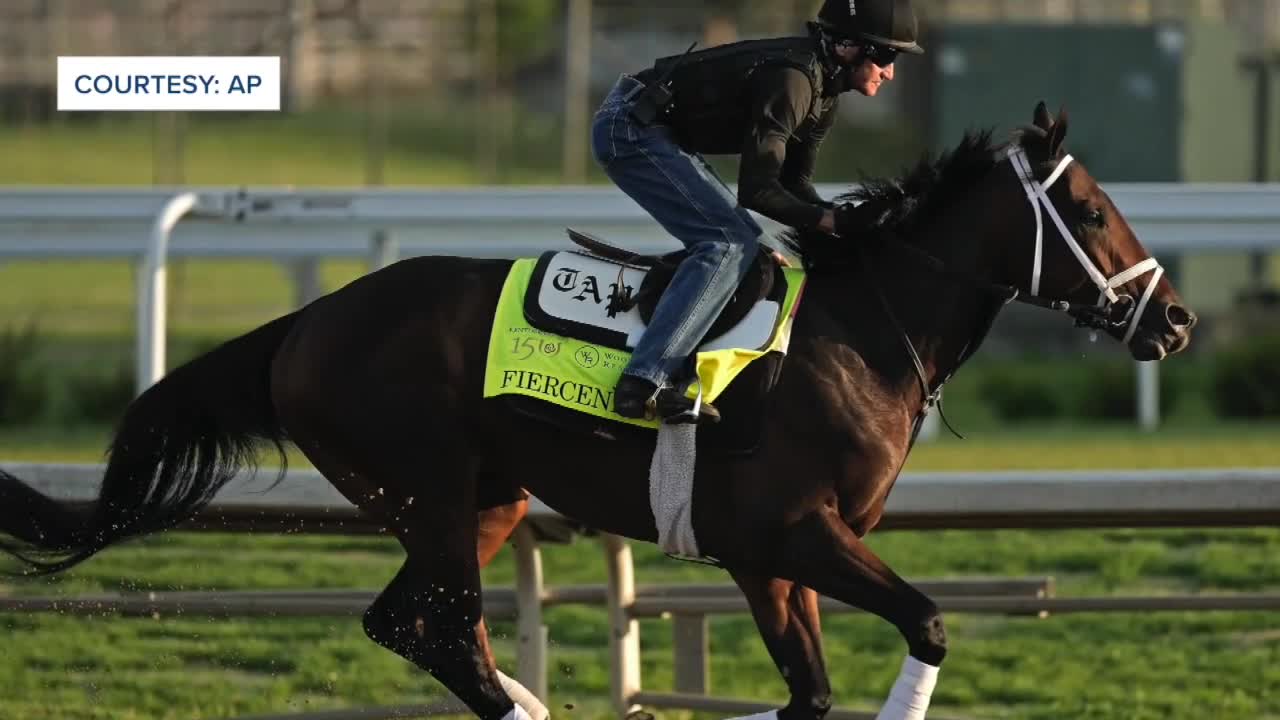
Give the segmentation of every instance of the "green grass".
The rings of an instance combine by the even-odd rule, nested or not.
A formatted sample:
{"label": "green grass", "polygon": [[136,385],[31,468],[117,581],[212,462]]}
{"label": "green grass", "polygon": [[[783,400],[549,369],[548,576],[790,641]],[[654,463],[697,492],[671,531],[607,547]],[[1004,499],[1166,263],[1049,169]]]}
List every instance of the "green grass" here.
{"label": "green grass", "polygon": [[1076,424],[1064,421],[1053,423],[1032,423],[1023,428],[981,426],[968,433],[968,440],[959,440],[945,434],[937,441],[918,444],[907,464],[908,471],[1049,469],[1068,470],[1106,467],[1116,469],[1251,467],[1280,467],[1280,422],[1187,422],[1168,423],[1160,430],[1150,433],[1139,432],[1132,424],[1119,422]]}
{"label": "green grass", "polygon": [[[42,261],[24,260],[0,263],[0,329],[33,323],[53,341],[78,340],[110,341],[129,349],[136,326],[133,263],[121,260]],[[169,269],[169,335],[227,338],[292,310],[292,286],[287,266],[262,260],[177,260]],[[331,261],[321,263],[321,286],[328,292],[358,277],[365,268],[359,261]]]}
{"label": "green grass", "polygon": [[[8,650],[0,659],[0,718],[217,718],[239,714],[423,701],[439,694],[436,682],[363,638],[357,618],[310,620],[240,620],[81,618],[47,615],[3,616]],[[951,649],[934,702],[940,714],[1002,718],[1280,718],[1280,638],[1273,613],[1137,613],[1063,616],[1040,619],[953,615],[947,619]],[[1263,528],[1235,530],[961,531],[872,534],[871,546],[906,577],[1053,575],[1062,594],[1280,591],[1280,530]],[[396,544],[385,538],[299,537],[173,533],[116,547],[62,577],[12,583],[13,592],[71,594],[97,590],[378,588],[393,575],[402,557]],[[1280,464],[1273,428],[1219,434],[1195,443],[1189,434],[1160,440],[1123,432],[1002,435],[972,444],[952,441],[923,446],[913,465],[922,468],[1097,467],[1134,466],[1153,449],[1162,452],[1152,466]],[[567,607],[550,611],[552,706],[560,717],[606,717],[608,669],[606,615],[595,608]],[[828,663],[839,704],[872,708],[882,700],[905,650],[896,632],[878,620],[856,616],[829,616],[824,622]],[[777,700],[786,694],[747,616],[721,616],[712,621],[712,689],[719,694]],[[554,583],[604,582],[599,548],[589,539],[545,550],[545,577]],[[666,559],[651,546],[635,548],[639,582],[727,581],[719,571]],[[643,622],[645,688],[671,689],[670,626],[663,620]],[[499,660],[510,668],[515,653],[510,623],[493,624]],[[510,584],[514,576],[511,555],[505,551],[485,573],[487,583]],[[79,456],[50,445],[45,459]],[[13,456],[9,437],[0,446],[0,458]],[[1189,442],[1198,452],[1177,452]]]}
{"label": "green grass", "polygon": [[[199,185],[361,185],[365,183],[363,139],[358,125],[347,133],[336,132],[320,134],[292,128],[286,123],[257,122],[251,125],[227,124],[212,132],[200,128],[191,132],[185,141],[183,183]],[[149,122],[110,122],[92,126],[36,126],[0,131],[0,154],[6,158],[5,170],[0,173],[0,183],[50,185],[145,185],[171,177],[163,168],[158,175],[152,153],[160,153]],[[395,153],[387,158],[386,178],[401,184],[461,184],[478,182],[465,162],[445,157],[423,158]],[[86,146],[94,149],[88,157],[83,150]]]}
{"label": "green grass", "polygon": [[[226,717],[238,713],[417,701],[437,694],[437,684],[363,638],[356,618],[325,620],[214,620],[81,618],[6,615],[7,651],[0,664],[0,708],[7,717],[81,717],[146,718]],[[1276,682],[1280,645],[1271,615],[1261,613],[1075,615],[1038,619],[954,615],[948,618],[951,651],[936,698],[938,710],[976,717],[1043,718],[1257,718],[1280,713],[1280,702],[1267,691]],[[1276,590],[1280,571],[1270,559],[1280,550],[1280,534],[1273,530],[1193,531],[885,533],[873,541],[880,554],[909,576],[1051,574],[1058,578],[1061,593]],[[113,550],[50,586],[24,587],[23,591],[357,587],[377,588],[396,570],[399,554],[391,542],[377,539],[243,537],[175,534]],[[572,703],[581,717],[602,717],[607,689],[606,620],[602,611],[586,608],[560,608],[550,612],[553,708]],[[895,630],[862,616],[830,616],[825,621],[828,664],[840,703],[871,707],[883,698],[904,650]],[[725,616],[712,621],[712,686],[716,693],[768,699],[781,698],[785,692],[747,617]],[[582,541],[546,551],[547,578],[560,583],[602,581],[594,543]],[[670,628],[663,620],[643,623],[645,687],[671,688]],[[638,575],[645,583],[719,578],[716,572],[667,560],[649,548],[637,548]],[[494,629],[500,660],[509,667],[514,655],[509,623],[496,623]],[[510,557],[504,554],[486,576],[491,582],[511,582]]]}
{"label": "green grass", "polygon": [[[0,174],[0,184],[23,185],[147,185],[151,184],[357,186],[370,182],[366,119],[357,109],[337,108],[301,113],[265,113],[209,117],[189,113],[178,132],[168,117],[146,113],[115,113],[95,119],[77,119],[45,125],[0,126],[0,156],[6,159]],[[488,178],[477,171],[475,151],[478,142],[474,119],[466,109],[426,98],[393,110],[388,117],[381,168],[381,185],[464,185],[490,181],[531,183],[559,181],[558,150],[556,127],[545,118],[531,118],[498,140],[500,164],[498,175]],[[517,150],[527,139],[536,151]]]}
{"label": "green grass", "polygon": [[[396,97],[378,118],[360,104],[342,104],[289,113],[188,113],[183,117],[154,113],[111,113],[96,117],[60,115],[52,124],[0,125],[0,185],[144,185],[155,184],[340,186],[383,185],[445,185],[558,183],[563,181],[564,120],[560,115],[522,107],[516,99],[495,108],[464,97]],[[854,181],[866,174],[892,174],[915,161],[922,149],[918,131],[905,126],[842,128],[828,137],[817,173],[818,182]],[[736,160],[730,157],[711,158],[724,177],[736,178]],[[608,182],[588,156],[585,181]]]}

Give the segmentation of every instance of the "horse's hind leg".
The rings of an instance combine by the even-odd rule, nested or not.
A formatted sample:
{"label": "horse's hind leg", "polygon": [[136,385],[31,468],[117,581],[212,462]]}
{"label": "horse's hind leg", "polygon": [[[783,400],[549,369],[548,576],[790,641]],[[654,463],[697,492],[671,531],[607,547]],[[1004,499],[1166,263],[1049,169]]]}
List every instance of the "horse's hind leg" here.
{"label": "horse's hind leg", "polygon": [[[408,553],[404,566],[364,614],[364,627],[370,638],[431,673],[483,720],[529,717],[522,709],[516,709],[502,685],[494,663],[482,614],[481,591],[477,553],[477,518],[474,503],[474,480],[468,479],[448,488],[434,485],[430,498],[424,497],[421,502],[404,502],[394,530]],[[459,499],[458,488],[467,490]],[[462,472],[450,477],[464,477]]]}
{"label": "horse's hind leg", "polygon": [[495,668],[484,623],[480,613],[478,571],[474,583],[467,580],[468,573],[432,558],[427,559],[411,552],[402,569],[364,614],[364,628],[370,638],[429,672],[483,720],[509,719],[528,714],[514,712],[515,706],[503,689]]}
{"label": "horse's hind leg", "polygon": [[765,645],[788,686],[791,697],[789,704],[777,713],[779,720],[821,720],[830,709],[830,685],[822,653],[821,632],[816,593],[791,581],[732,572],[733,578],[746,597]]}
{"label": "horse's hind leg", "polygon": [[[504,483],[501,479],[481,473],[479,481],[482,488],[488,488],[483,497],[484,503],[494,505],[480,512],[478,518],[477,560],[480,568],[486,567],[493,559],[527,513],[529,494],[513,484]],[[498,670],[498,675],[504,689],[511,698],[526,711],[533,720],[546,720],[549,716],[549,711],[535,695],[517,681]]]}
{"label": "horse's hind leg", "polygon": [[[337,438],[323,443],[314,439],[315,429],[295,422],[293,439],[322,474],[346,497],[370,516],[382,519],[397,535],[407,550],[411,544],[430,543],[424,534],[424,528],[432,527],[414,507],[418,503],[402,489],[415,486],[372,481],[373,476],[344,459],[346,454],[335,452],[341,443]],[[490,562],[527,512],[528,495],[517,487],[496,487],[495,478],[486,478],[488,490],[484,500],[494,506],[477,513],[474,529],[477,537],[473,551],[477,568]],[[417,615],[409,608],[401,612],[395,610],[395,597],[414,593],[415,579],[423,580],[422,573],[430,571],[416,562],[417,554],[411,551],[406,563],[365,616],[365,628],[374,640],[430,671],[428,667],[417,661],[411,642],[401,650],[388,644],[395,642],[394,617],[412,614],[413,633],[406,634],[410,641],[417,630]],[[546,720],[549,714],[542,702],[520,684],[494,668],[503,689],[534,720]],[[441,488],[476,482],[464,474],[453,477],[441,474],[438,467],[431,474]],[[485,629],[481,623],[476,630],[477,646],[487,648]],[[463,524],[452,533],[465,535],[469,529]],[[447,499],[432,500],[437,507],[448,505]],[[451,532],[439,525],[441,532]],[[480,597],[477,590],[471,597]],[[422,485],[420,477],[414,484]]]}
{"label": "horse's hind leg", "polygon": [[946,638],[941,615],[932,601],[898,576],[865,545],[831,508],[823,508],[807,516],[784,533],[783,550],[786,575],[824,595],[875,614],[891,622],[906,639],[910,653],[877,720],[923,720],[936,680],[938,669],[946,655]]}
{"label": "horse's hind leg", "polygon": [[503,545],[527,514],[529,494],[513,483],[506,483],[502,479],[482,472],[478,479],[479,486],[490,489],[483,493],[481,506],[486,508],[479,513],[477,547],[477,558],[481,568],[487,567],[501,549]]}
{"label": "horse's hind leg", "polygon": [[[402,458],[399,465],[389,459],[397,445],[393,441],[382,455],[372,456],[357,464],[344,460],[353,453],[338,453],[339,437],[322,444],[298,429],[293,432],[295,440],[317,467],[348,499],[372,516],[384,521],[408,553],[403,567],[364,614],[364,629],[372,640],[406,658],[435,677],[484,720],[528,718],[529,712],[514,709],[493,660],[482,615],[477,536],[482,518],[477,515],[475,503],[475,474],[462,458],[431,457],[433,483],[425,487],[421,458]],[[517,511],[509,510],[490,515],[495,535],[502,532]],[[499,543],[489,543],[489,557]]]}

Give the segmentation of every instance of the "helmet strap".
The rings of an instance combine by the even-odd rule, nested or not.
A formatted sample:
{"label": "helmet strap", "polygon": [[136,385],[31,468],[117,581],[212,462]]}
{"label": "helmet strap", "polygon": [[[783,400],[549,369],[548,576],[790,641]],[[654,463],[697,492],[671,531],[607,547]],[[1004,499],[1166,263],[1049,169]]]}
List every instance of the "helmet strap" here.
{"label": "helmet strap", "polygon": [[[852,89],[852,72],[862,63],[856,60],[852,63],[841,62],[836,52],[836,38],[829,29],[819,23],[808,21],[807,26],[810,32],[818,41],[823,64],[825,69],[824,95],[831,96],[841,94]],[[861,62],[866,61],[865,57],[861,57]]]}

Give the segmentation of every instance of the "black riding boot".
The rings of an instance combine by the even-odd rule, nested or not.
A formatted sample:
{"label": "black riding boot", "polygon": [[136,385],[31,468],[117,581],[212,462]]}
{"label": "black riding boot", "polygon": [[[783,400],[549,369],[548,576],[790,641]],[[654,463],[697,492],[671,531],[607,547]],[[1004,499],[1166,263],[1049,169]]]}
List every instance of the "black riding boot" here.
{"label": "black riding boot", "polygon": [[713,423],[720,421],[720,413],[712,404],[703,401],[699,406],[695,415],[695,400],[688,398],[671,387],[659,387],[645,379],[629,375],[623,375],[615,388],[614,400],[615,412],[625,417],[639,419],[650,419],[661,418],[662,422],[670,424]]}

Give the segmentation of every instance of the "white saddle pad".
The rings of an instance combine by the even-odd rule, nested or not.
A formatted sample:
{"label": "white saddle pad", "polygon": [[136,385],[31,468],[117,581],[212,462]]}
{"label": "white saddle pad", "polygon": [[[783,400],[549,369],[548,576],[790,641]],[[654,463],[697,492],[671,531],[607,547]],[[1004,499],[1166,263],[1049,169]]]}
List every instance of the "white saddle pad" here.
{"label": "white saddle pad", "polygon": [[[525,313],[531,324],[549,331],[585,339],[622,350],[633,349],[645,327],[637,306],[624,313],[610,313],[609,299],[621,276],[622,285],[631,287],[632,294],[638,292],[647,270],[602,259],[571,251],[544,254],[531,280],[525,304]],[[737,325],[718,337],[712,338],[699,347],[699,352],[733,348],[762,349],[769,345],[780,311],[780,303],[761,299]]]}

